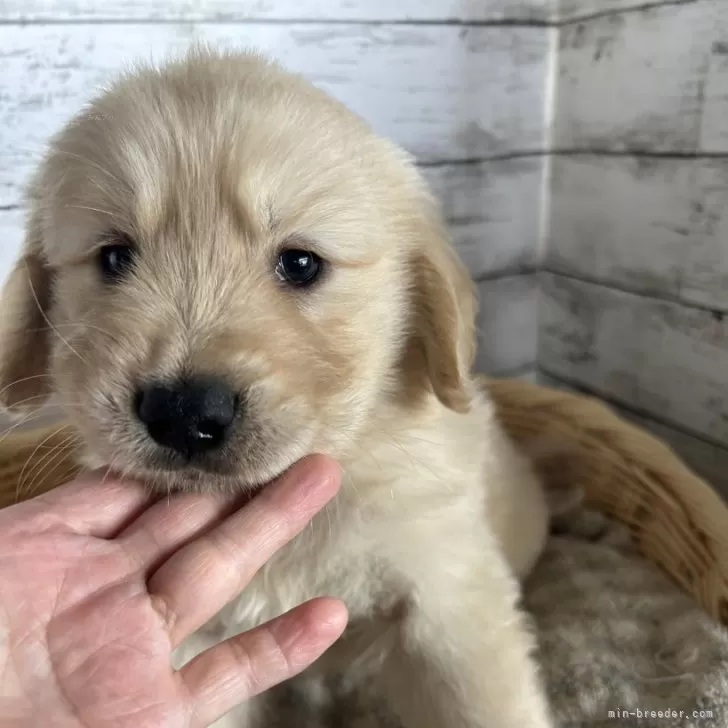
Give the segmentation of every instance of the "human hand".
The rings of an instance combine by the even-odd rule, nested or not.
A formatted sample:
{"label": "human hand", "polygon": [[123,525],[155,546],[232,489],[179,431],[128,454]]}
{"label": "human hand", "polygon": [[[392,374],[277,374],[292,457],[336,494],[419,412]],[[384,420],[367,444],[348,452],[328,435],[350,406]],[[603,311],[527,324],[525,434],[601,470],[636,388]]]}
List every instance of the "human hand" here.
{"label": "human hand", "polygon": [[334,599],[315,599],[264,625],[210,648],[176,672],[171,666],[171,653],[182,640],[212,617],[243,588],[278,548],[295,536],[336,493],[341,479],[335,462],[315,455],[300,462],[232,515],[232,501],[215,494],[179,494],[152,504],[142,485],[102,479],[90,474],[37,498],[0,511],[0,725],[25,728],[203,728],[246,699],[298,673],[318,658],[342,634],[347,617],[344,605]]}

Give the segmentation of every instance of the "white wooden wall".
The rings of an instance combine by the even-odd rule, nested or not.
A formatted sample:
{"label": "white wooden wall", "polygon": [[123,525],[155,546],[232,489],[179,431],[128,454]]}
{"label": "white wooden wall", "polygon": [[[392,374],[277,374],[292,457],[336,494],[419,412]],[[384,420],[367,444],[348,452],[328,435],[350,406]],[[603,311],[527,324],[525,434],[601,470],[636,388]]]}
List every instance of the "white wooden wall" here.
{"label": "white wooden wall", "polygon": [[539,365],[543,377],[602,396],[671,442],[697,468],[708,474],[728,492],[728,0],[625,2],[564,0],[561,7],[567,19],[577,12],[586,19],[565,23],[560,27],[550,169],[550,222],[543,265]]}

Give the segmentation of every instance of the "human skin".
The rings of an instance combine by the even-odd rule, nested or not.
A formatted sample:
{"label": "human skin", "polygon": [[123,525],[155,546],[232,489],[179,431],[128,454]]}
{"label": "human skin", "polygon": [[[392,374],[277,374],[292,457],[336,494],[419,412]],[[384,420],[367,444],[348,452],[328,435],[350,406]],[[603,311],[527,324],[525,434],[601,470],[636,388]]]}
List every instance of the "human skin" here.
{"label": "human skin", "polygon": [[275,551],[299,533],[338,490],[341,475],[335,462],[320,455],[303,459],[242,507],[224,495],[181,493],[153,502],[144,486],[92,473],[39,497],[0,511],[0,725],[21,728],[204,728],[238,704],[307,668],[341,635],[348,616],[342,602],[327,598],[314,599],[269,623],[210,648],[176,672],[170,664],[174,648],[235,596]]}

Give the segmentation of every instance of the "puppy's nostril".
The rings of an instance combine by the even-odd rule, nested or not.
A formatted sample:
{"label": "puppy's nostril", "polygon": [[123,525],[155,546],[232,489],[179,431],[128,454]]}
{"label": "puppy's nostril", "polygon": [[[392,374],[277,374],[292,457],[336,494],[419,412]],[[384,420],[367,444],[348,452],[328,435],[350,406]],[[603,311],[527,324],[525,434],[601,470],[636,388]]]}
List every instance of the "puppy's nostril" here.
{"label": "puppy's nostril", "polygon": [[217,378],[198,378],[166,385],[155,384],[139,389],[134,403],[138,418],[144,423],[151,438],[159,444],[190,458],[223,445],[227,438],[239,407],[239,399],[226,383]]}

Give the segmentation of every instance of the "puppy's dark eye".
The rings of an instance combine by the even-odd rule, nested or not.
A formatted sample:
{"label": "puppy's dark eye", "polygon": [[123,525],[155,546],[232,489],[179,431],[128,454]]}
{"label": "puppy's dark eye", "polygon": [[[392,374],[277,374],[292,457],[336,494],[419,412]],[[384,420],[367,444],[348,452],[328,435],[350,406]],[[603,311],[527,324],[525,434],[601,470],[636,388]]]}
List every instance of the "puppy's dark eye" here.
{"label": "puppy's dark eye", "polygon": [[277,275],[284,281],[295,286],[305,286],[313,283],[320,274],[323,268],[323,261],[319,256],[312,252],[300,249],[290,249],[281,252],[276,268]]}
{"label": "puppy's dark eye", "polygon": [[117,281],[126,275],[132,266],[136,252],[133,246],[127,243],[117,243],[105,245],[99,249],[98,257],[99,266],[104,279],[108,281]]}

